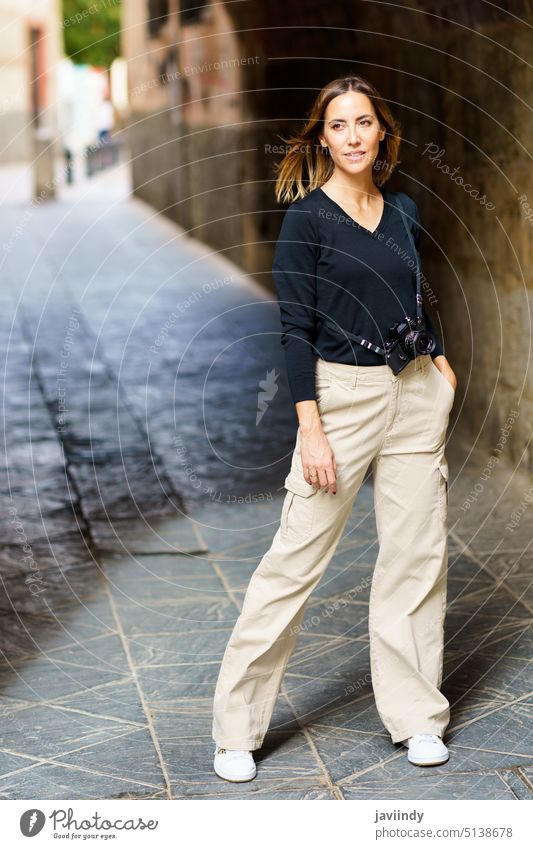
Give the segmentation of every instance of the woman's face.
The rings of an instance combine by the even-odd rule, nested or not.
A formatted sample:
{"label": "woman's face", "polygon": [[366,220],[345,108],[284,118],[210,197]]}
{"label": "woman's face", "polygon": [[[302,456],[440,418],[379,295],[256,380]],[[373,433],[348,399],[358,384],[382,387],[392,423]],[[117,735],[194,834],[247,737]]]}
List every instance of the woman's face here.
{"label": "woman's face", "polygon": [[362,93],[350,91],[333,98],[327,106],[324,117],[324,131],[319,137],[321,144],[327,145],[332,160],[336,168],[350,174],[361,173],[367,170],[371,173],[379,148],[379,142],[385,137],[385,130],[380,125],[370,99]]}

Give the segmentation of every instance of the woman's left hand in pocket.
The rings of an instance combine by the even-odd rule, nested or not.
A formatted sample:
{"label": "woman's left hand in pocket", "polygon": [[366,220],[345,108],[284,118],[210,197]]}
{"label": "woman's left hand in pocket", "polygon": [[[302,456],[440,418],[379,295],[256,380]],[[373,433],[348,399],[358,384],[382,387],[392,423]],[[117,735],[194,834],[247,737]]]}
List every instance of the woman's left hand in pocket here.
{"label": "woman's left hand in pocket", "polygon": [[444,355],[439,355],[433,359],[433,362],[438,369],[441,373],[448,381],[451,385],[455,392],[457,385],[457,380],[456,376],[447,359]]}

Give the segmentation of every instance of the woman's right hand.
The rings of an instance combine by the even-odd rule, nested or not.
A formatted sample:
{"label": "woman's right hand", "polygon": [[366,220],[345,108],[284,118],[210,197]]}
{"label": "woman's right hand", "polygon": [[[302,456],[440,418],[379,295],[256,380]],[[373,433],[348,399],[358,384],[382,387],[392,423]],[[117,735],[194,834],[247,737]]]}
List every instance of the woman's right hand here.
{"label": "woman's right hand", "polygon": [[301,447],[300,445],[302,467],[305,480],[318,489],[322,488],[335,494],[337,490],[336,481],[336,465],[334,455],[328,440],[323,430],[316,401],[308,400],[296,403],[296,408],[300,425]]}

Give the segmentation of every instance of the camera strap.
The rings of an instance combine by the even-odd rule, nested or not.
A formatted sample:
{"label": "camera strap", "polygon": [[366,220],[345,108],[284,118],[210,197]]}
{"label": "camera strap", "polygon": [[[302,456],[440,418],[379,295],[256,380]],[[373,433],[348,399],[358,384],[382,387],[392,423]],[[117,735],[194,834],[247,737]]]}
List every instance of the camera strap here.
{"label": "camera strap", "polygon": [[[418,252],[416,248],[411,230],[407,221],[404,208],[398,193],[393,193],[392,202],[395,207],[399,210],[405,229],[406,229],[416,264],[416,312],[418,320],[422,318],[422,300],[420,276],[421,276],[419,258]],[[384,348],[356,334],[354,334],[344,329],[327,317],[321,317],[318,319],[331,330],[346,337],[375,352],[385,357],[386,353]]]}

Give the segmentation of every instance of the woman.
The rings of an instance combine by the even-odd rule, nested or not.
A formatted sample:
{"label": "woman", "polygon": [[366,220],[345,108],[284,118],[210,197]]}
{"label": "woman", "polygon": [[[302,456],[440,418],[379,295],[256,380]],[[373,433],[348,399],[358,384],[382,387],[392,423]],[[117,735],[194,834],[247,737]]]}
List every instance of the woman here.
{"label": "woman", "polygon": [[[443,451],[457,381],[417,293],[417,258],[420,230],[417,206],[408,195],[380,189],[397,165],[401,130],[375,88],[359,75],[331,81],[318,95],[303,133],[290,139],[288,152],[279,166],[276,188],[277,201],[289,201],[275,250],[273,273],[278,293],[289,384],[299,423],[278,532],[251,578],[242,610],[226,648],[214,696],[215,773],[230,781],[247,781],[257,774],[252,751],[262,746],[284,673],[297,637],[307,600],[333,556],[369,464],[372,468],[379,551],[370,593],[369,620],[371,675],[377,710],[394,743],[404,743],[412,764],[433,766],[449,759],[442,737],[449,722],[449,703],[441,691],[447,570],[447,462]],[[401,370],[385,354],[391,328],[419,311],[436,347],[417,348]],[[404,220],[397,206],[398,199],[406,213]]]}

